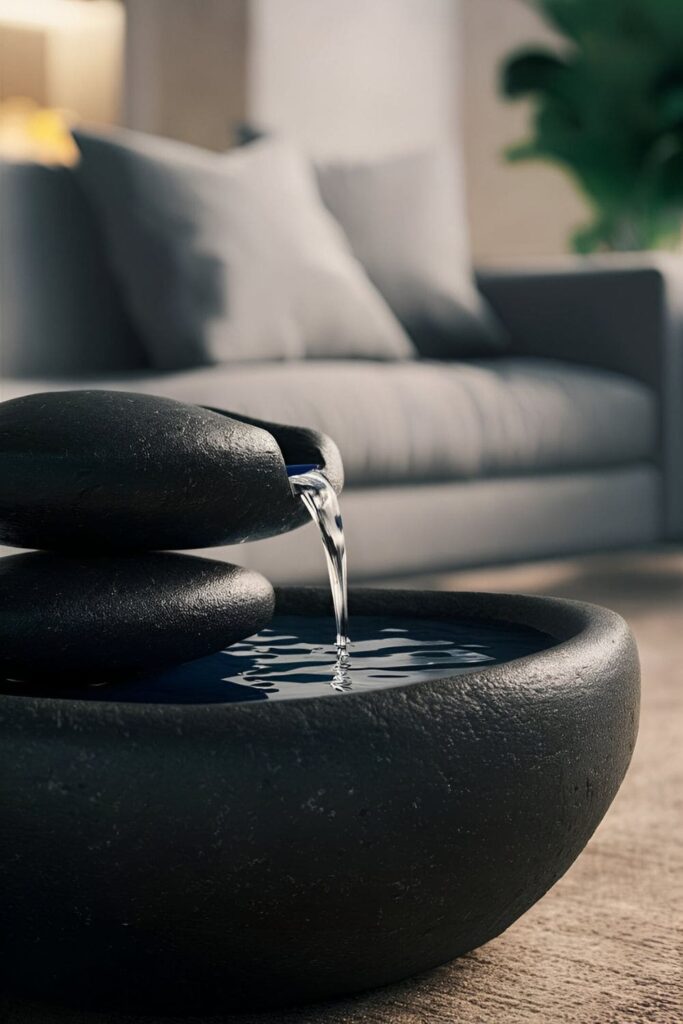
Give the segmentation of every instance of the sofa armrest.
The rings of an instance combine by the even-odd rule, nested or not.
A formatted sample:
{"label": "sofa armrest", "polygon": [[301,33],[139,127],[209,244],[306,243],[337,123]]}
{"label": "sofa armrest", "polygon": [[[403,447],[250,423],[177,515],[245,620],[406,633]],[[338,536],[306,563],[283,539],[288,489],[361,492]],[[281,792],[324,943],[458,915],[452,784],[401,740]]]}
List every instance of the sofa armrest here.
{"label": "sofa armrest", "polygon": [[638,380],[653,389],[659,400],[661,428],[660,464],[665,478],[663,535],[668,538],[683,538],[683,257],[666,254],[640,254],[566,261],[544,269],[482,270],[478,275],[478,285],[509,332],[514,354],[565,360],[618,372]]}

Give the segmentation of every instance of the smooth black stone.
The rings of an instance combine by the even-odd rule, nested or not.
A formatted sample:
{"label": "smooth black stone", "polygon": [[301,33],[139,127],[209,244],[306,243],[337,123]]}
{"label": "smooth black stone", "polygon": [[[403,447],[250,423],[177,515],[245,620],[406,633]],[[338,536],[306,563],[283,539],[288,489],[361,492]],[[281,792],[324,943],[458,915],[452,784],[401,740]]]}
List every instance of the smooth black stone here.
{"label": "smooth black stone", "polygon": [[63,549],[190,549],[254,540],[286,532],[309,521],[301,501],[292,494],[284,465],[308,462],[321,466],[337,491],[342,489],[343,471],[339,452],[331,440],[315,431],[278,425],[152,396],[121,392],[91,390],[39,394],[0,403],[0,543],[26,548]]}
{"label": "smooth black stone", "polygon": [[275,594],[269,582],[258,573],[229,564],[185,555],[160,553],[119,555],[67,556],[42,551],[0,558],[0,672],[5,678],[39,680],[48,692],[58,695],[60,685],[120,678],[204,657],[258,631],[271,621]]}
{"label": "smooth black stone", "polygon": [[[570,866],[606,812],[627,769],[637,733],[639,682],[638,654],[627,625],[613,613],[588,605],[541,598],[443,593],[351,591],[351,615],[514,623],[542,631],[558,643],[534,655],[468,673],[394,688],[289,701],[186,706],[0,696],[0,986],[73,1004],[192,1015],[329,997],[387,984],[447,961],[496,937],[545,893]],[[327,592],[304,589],[277,593],[278,614],[332,616]]]}

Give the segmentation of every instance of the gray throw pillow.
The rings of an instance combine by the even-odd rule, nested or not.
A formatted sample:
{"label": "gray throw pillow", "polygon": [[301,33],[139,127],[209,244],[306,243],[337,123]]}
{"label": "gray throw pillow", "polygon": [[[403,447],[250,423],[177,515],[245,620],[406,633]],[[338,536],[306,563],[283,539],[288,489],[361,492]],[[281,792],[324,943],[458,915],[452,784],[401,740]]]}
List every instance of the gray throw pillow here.
{"label": "gray throw pillow", "polygon": [[443,148],[366,163],[328,163],[317,166],[318,183],[324,203],[343,227],[353,250],[423,356],[438,358],[483,355],[505,347],[505,333],[473,283],[469,251],[462,175],[455,151]]}
{"label": "gray throw pillow", "polygon": [[352,252],[342,230],[320,201],[313,171],[297,150],[278,140],[265,140],[221,156],[191,146],[119,129],[106,135],[80,131],[75,134],[82,157],[76,173],[102,222],[112,264],[134,320],[154,366],[167,369],[233,361],[295,359],[309,357],[391,359],[407,358],[415,353],[409,339]]}

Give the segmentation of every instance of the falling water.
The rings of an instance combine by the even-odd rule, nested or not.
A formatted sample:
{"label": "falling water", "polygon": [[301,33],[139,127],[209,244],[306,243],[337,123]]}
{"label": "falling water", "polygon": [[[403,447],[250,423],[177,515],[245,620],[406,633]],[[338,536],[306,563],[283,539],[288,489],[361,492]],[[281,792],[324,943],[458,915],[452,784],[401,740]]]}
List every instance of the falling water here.
{"label": "falling water", "polygon": [[351,684],[350,673],[346,552],[343,524],[337,496],[330,482],[319,468],[306,468],[305,472],[290,475],[290,484],[294,493],[298,495],[319,529],[325,553],[336,621],[336,646],[337,658],[332,686],[339,690],[349,689]]}

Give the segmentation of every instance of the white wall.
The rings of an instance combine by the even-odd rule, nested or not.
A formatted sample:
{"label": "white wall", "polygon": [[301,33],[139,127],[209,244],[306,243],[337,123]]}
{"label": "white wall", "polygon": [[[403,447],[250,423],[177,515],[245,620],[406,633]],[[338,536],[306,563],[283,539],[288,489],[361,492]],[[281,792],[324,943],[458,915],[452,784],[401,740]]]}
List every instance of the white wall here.
{"label": "white wall", "polygon": [[421,146],[455,133],[457,92],[454,83],[459,60],[456,3],[452,0],[252,0],[250,11],[251,37],[249,112],[254,121],[289,134],[316,156],[365,156]]}

